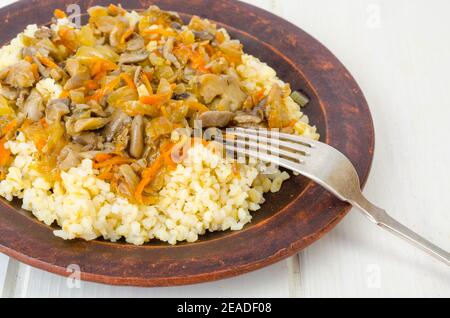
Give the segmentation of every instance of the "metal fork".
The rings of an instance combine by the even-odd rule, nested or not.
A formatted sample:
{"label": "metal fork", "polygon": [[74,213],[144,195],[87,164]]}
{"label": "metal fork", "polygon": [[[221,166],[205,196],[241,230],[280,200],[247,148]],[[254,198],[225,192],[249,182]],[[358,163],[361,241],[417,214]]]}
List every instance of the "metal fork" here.
{"label": "metal fork", "polygon": [[362,193],[357,172],[348,158],[338,150],[324,143],[297,136],[264,129],[230,128],[226,130],[226,138],[215,137],[215,141],[222,142],[225,149],[239,155],[251,157],[275,164],[298,173],[318,183],[340,199],[349,203],[358,209],[374,223],[411,243],[449,266],[450,262],[450,253],[435,245],[400,223],[393,218],[382,209],[369,202]]}

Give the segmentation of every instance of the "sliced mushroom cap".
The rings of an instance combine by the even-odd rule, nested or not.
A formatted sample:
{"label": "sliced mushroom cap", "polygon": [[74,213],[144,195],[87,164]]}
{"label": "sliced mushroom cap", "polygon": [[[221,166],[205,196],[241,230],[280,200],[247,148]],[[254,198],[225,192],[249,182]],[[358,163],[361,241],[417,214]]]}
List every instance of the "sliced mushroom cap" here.
{"label": "sliced mushroom cap", "polygon": [[219,103],[224,110],[235,111],[241,108],[247,96],[241,89],[238,78],[232,75],[225,75],[221,76],[213,74],[206,74],[199,77],[199,92],[206,104],[211,103],[216,97],[221,96],[222,98]]}
{"label": "sliced mushroom cap", "polygon": [[224,93],[227,85],[226,81],[220,76],[213,74],[206,74],[199,77],[198,82],[199,80],[199,93],[203,98],[206,104],[210,103],[218,96]]}
{"label": "sliced mushroom cap", "polygon": [[119,172],[128,186],[129,189],[133,194],[139,183],[139,178],[136,174],[133,169],[130,165],[124,164],[126,165],[121,165],[119,168]]}
{"label": "sliced mushroom cap", "polygon": [[229,67],[229,63],[224,57],[220,57],[213,60],[206,65],[206,68],[211,70],[213,73],[218,74],[225,72]]}
{"label": "sliced mushroom cap", "polygon": [[75,136],[79,134],[74,129],[75,122],[81,119],[86,119],[91,117],[91,113],[86,109],[82,107],[88,107],[88,105],[70,105],[70,109],[72,113],[70,116],[65,116],[64,119],[65,124],[66,132],[69,136]]}
{"label": "sliced mushroom cap", "polygon": [[256,125],[260,124],[263,120],[264,119],[259,116],[251,113],[245,112],[237,112],[234,118],[233,117],[233,122],[237,124],[238,125]]}
{"label": "sliced mushroom cap", "polygon": [[113,114],[110,121],[107,125],[103,131],[103,134],[108,142],[111,142],[119,131],[121,129],[126,125],[130,124],[131,120],[129,116],[119,109],[117,109]]}
{"label": "sliced mushroom cap", "polygon": [[[45,39],[40,39],[35,45],[37,51],[44,56],[48,56],[47,57],[51,54],[56,57],[60,57],[61,52],[58,50],[57,46],[53,43],[51,39],[47,38],[43,38]],[[32,47],[27,47],[30,48]]]}
{"label": "sliced mushroom cap", "polygon": [[63,98],[53,99],[48,102],[50,103],[55,102],[59,102],[64,104],[68,106],[70,106],[71,102],[70,98],[66,97],[67,98]]}
{"label": "sliced mushroom cap", "polygon": [[268,97],[264,98],[250,111],[250,115],[251,114],[260,118],[263,120],[266,119],[266,112],[267,98]]}
{"label": "sliced mushroom cap", "polygon": [[43,99],[41,95],[36,91],[38,90],[33,89],[23,105],[23,110],[26,115],[26,117],[34,121],[38,121],[43,115],[44,108],[43,103]]}
{"label": "sliced mushroom cap", "polygon": [[281,88],[278,84],[274,84],[270,92],[269,93],[267,100],[267,103],[270,105],[276,103],[281,103],[283,95],[282,89]]}
{"label": "sliced mushroom cap", "polygon": [[71,144],[67,144],[61,151],[58,157],[58,166],[60,169],[65,171],[70,169],[70,168],[78,166],[81,162],[81,157],[79,154],[80,150],[81,152],[81,147],[77,145]]}
{"label": "sliced mushroom cap", "polygon": [[10,69],[9,67],[5,67],[1,69],[0,72],[0,80],[5,80],[7,77],[9,73]]}
{"label": "sliced mushroom cap", "polygon": [[124,53],[120,55],[119,62],[119,63],[123,64],[127,64],[138,63],[143,61],[147,59],[149,55],[148,52],[141,50],[142,51],[128,52]]}
{"label": "sliced mushroom cap", "polygon": [[114,139],[112,143],[113,146],[114,144],[114,149],[115,151],[120,152],[125,151],[128,146],[130,138],[130,130],[129,126],[124,126],[118,134]]}
{"label": "sliced mushroom cap", "polygon": [[90,109],[90,105],[86,104],[77,104],[71,103],[70,105],[70,109],[71,109],[74,115],[70,118],[77,118],[75,119],[85,118],[89,118],[90,116],[90,112],[88,112]]}
{"label": "sliced mushroom cap", "polygon": [[82,65],[78,59],[74,59],[72,58],[67,60],[65,65],[65,69],[69,74],[72,77],[78,74],[82,73],[86,73],[87,69],[86,67]]}
{"label": "sliced mushroom cap", "polygon": [[25,88],[33,86],[36,81],[32,68],[31,64],[26,61],[22,60],[11,66],[10,66],[8,74],[6,78],[6,83],[13,87],[20,88]]}
{"label": "sliced mushroom cap", "polygon": [[50,77],[54,79],[56,81],[60,81],[63,77],[64,76],[64,72],[59,68],[52,68],[50,71]]}
{"label": "sliced mushroom cap", "polygon": [[170,27],[176,30],[181,30],[183,26],[181,26],[183,25],[177,22],[172,22],[170,25]]}
{"label": "sliced mushroom cap", "polygon": [[165,11],[161,10],[158,6],[154,5],[151,5],[147,10],[143,12],[143,15],[151,17],[155,20],[162,21],[166,23],[166,24],[170,24],[174,22],[181,24],[183,24],[183,22],[180,17],[178,13],[169,11]]}
{"label": "sliced mushroom cap", "polygon": [[229,58],[235,61],[240,61],[243,54],[243,47],[241,43],[237,40],[228,40],[226,41],[225,41],[219,45],[219,49]]}
{"label": "sliced mushroom cap", "polygon": [[13,100],[17,99],[17,98],[19,94],[19,90],[15,88],[3,85],[3,86],[0,87],[0,95],[6,98],[6,99]]}
{"label": "sliced mushroom cap", "polygon": [[104,140],[104,138],[100,135],[96,133],[92,132],[84,132],[79,135],[75,136],[72,137],[73,142],[82,146],[83,146],[83,150],[91,150],[98,149],[102,148]]}
{"label": "sliced mushroom cap", "polygon": [[198,119],[202,121],[202,127],[205,128],[215,127],[222,128],[228,126],[228,125],[233,118],[235,114],[233,112],[225,111],[208,111],[201,114]]}
{"label": "sliced mushroom cap", "polygon": [[22,58],[26,58],[27,56],[32,57],[36,55],[37,53],[37,49],[35,47],[31,46],[24,46],[26,47],[22,48]]}
{"label": "sliced mushroom cap", "polygon": [[175,41],[175,38],[173,37],[169,37],[171,38],[168,38],[163,48],[163,57],[167,60],[171,62],[176,68],[180,68],[180,64],[177,58],[172,53]]}
{"label": "sliced mushroom cap", "polygon": [[47,122],[59,122],[63,116],[67,115],[70,111],[68,105],[64,99],[58,99],[54,100],[51,100],[48,104],[45,110],[45,114]]}
{"label": "sliced mushroom cap", "polygon": [[227,84],[226,90],[223,92],[221,104],[231,111],[235,111],[241,108],[247,96],[241,89],[240,86],[239,80],[237,77],[228,75],[229,76],[224,76]]}
{"label": "sliced mushroom cap", "polygon": [[134,118],[131,125],[130,136],[130,143],[129,152],[132,157],[136,158],[136,159],[141,157],[143,152],[144,146],[144,123],[143,116],[140,115],[135,117]]}
{"label": "sliced mushroom cap", "polygon": [[203,19],[198,16],[193,16],[189,24],[190,29],[198,31],[202,31],[205,30],[211,33],[215,33],[216,31],[216,25],[209,21],[210,20]]}
{"label": "sliced mushroom cap", "polygon": [[43,39],[50,38],[54,35],[54,31],[46,27],[42,27],[35,31],[34,36],[37,39]]}
{"label": "sliced mushroom cap", "polygon": [[50,72],[40,61],[36,56],[32,56],[32,59],[33,63],[37,65],[39,73],[44,77],[46,78],[49,77],[50,73]]}
{"label": "sliced mushroom cap", "polygon": [[29,89],[20,89],[19,91],[19,95],[16,100],[16,104],[19,108],[23,109],[23,107],[25,103],[27,97],[30,93]]}
{"label": "sliced mushroom cap", "polygon": [[139,35],[140,34],[134,33],[131,38],[127,41],[127,47],[126,47],[128,51],[134,51],[141,50],[145,48],[145,44],[144,39]]}
{"label": "sliced mushroom cap", "polygon": [[174,95],[172,97],[173,100],[187,100],[191,95],[189,93],[185,92],[181,93],[174,93]]}
{"label": "sliced mushroom cap", "polygon": [[123,35],[128,27],[128,23],[127,22],[120,19],[116,19],[118,20],[110,34],[109,38],[109,42],[112,47],[116,47],[119,46],[122,35]]}
{"label": "sliced mushroom cap", "polygon": [[77,106],[81,108],[78,109],[81,109],[85,107],[89,111],[91,115],[96,115],[92,117],[108,117],[112,114],[106,110],[98,103],[95,101],[92,100],[87,103],[89,104],[77,104]]}
{"label": "sliced mushroom cap", "polygon": [[111,142],[105,142],[102,146],[102,153],[117,153],[119,151],[115,145]]}
{"label": "sliced mushroom cap", "polygon": [[134,79],[134,83],[136,87],[139,87],[140,85],[141,80],[142,66],[138,66],[135,71],[133,81]]}
{"label": "sliced mushroom cap", "polygon": [[192,32],[194,33],[196,40],[205,41],[211,41],[215,40],[215,35],[207,31],[196,31]]}
{"label": "sliced mushroom cap", "polygon": [[104,33],[108,33],[112,32],[117,22],[115,17],[109,16],[102,16],[94,19],[94,25],[95,25],[97,29]]}
{"label": "sliced mushroom cap", "polygon": [[89,74],[87,73],[78,73],[70,78],[66,83],[64,86],[64,90],[68,91],[79,88],[83,86],[84,86],[85,81],[89,79]]}
{"label": "sliced mushroom cap", "polygon": [[73,128],[75,133],[79,133],[83,131],[96,130],[101,128],[105,126],[110,120],[109,118],[95,117],[93,118],[86,118],[77,120],[74,124]]}
{"label": "sliced mushroom cap", "polygon": [[283,90],[278,84],[274,84],[267,98],[266,115],[268,122],[269,128],[282,128],[286,127],[289,123],[290,119],[289,118],[289,113],[286,108],[283,98]]}

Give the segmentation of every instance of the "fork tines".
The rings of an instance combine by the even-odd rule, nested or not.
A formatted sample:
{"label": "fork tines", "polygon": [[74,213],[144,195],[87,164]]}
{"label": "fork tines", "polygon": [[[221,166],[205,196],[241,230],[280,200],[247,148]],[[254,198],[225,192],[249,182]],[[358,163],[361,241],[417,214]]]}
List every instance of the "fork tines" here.
{"label": "fork tines", "polygon": [[306,139],[301,137],[280,132],[276,130],[245,128],[228,128],[225,132],[225,138],[219,137],[214,140],[223,143],[224,148],[228,151],[239,156],[246,156],[262,160],[263,161],[273,163],[286,168],[294,170],[296,165],[304,163],[305,156],[311,156],[311,151],[314,146],[312,142]]}

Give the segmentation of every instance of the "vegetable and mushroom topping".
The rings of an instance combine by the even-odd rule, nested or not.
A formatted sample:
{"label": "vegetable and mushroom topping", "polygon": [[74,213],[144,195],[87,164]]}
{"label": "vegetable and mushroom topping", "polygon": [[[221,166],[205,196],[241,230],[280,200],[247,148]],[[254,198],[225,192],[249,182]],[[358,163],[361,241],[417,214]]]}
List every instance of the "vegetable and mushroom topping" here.
{"label": "vegetable and mushroom topping", "polygon": [[[195,120],[202,120],[203,127],[254,126],[291,129],[292,121],[286,101],[291,94],[290,88],[274,84],[270,87],[247,87],[237,71],[243,60],[243,47],[239,41],[230,39],[227,32],[209,21],[194,16],[187,26],[176,13],[162,11],[155,5],[140,13],[128,13],[119,6],[111,5],[107,7],[94,6],[89,9],[89,22],[80,28],[66,23],[38,28],[33,37],[23,36],[22,59],[0,71],[0,177],[3,176],[12,156],[3,145],[19,130],[36,145],[39,167],[50,178],[58,178],[58,172],[77,166],[84,157],[92,159],[101,179],[110,183],[113,190],[135,202],[151,203],[160,188],[165,173],[175,167],[170,155],[172,149],[171,134],[176,128],[191,128]],[[291,97],[302,106],[309,101],[304,94],[294,92]],[[65,18],[62,10],[55,10],[55,18]]]}

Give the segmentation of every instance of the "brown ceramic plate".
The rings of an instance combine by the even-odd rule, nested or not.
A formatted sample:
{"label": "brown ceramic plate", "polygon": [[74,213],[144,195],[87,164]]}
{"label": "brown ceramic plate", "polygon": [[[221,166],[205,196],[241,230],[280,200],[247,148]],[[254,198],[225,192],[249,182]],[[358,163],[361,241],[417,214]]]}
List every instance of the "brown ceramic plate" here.
{"label": "brown ceramic plate", "polygon": [[[296,177],[285,184],[281,192],[267,197],[267,201],[259,212],[255,213],[253,222],[241,231],[208,234],[195,243],[174,246],[153,242],[140,247],[119,243],[112,243],[99,240],[88,242],[80,240],[64,241],[52,235],[52,229],[40,223],[27,212],[20,209],[20,201],[10,204],[2,199],[0,206],[0,251],[25,263],[61,275],[68,275],[66,269],[69,264],[78,264],[82,271],[81,279],[110,284],[144,286],[164,286],[196,283],[225,278],[254,270],[281,260],[303,249],[332,229],[348,212],[350,206],[335,198],[319,186],[302,177]],[[359,87],[347,70],[323,45],[299,28],[272,14],[252,6],[233,0],[197,0],[193,1],[177,0],[146,1],[130,0],[121,2],[126,9],[143,9],[154,3],[166,10],[178,11],[186,20],[192,15],[199,15],[210,19],[227,28],[232,35],[243,42],[247,52],[260,58],[276,69],[280,77],[295,89],[302,88],[311,98],[311,102],[305,110],[312,122],[317,125],[323,141],[335,147],[347,155],[355,165],[363,185],[368,176],[373,155],[374,133],[371,117],[367,104]],[[80,2],[82,13],[95,4],[106,5],[111,1],[43,0],[29,1],[24,0],[0,10],[0,20],[2,24],[0,43],[5,44],[29,23],[47,24],[55,8],[63,8],[75,2]]]}

